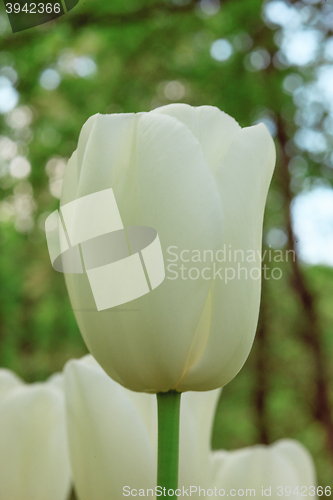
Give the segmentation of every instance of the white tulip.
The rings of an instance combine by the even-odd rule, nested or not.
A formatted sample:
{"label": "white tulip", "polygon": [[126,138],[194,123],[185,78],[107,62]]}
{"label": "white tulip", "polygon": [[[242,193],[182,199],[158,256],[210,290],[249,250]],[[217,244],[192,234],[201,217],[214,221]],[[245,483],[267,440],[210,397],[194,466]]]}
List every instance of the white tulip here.
{"label": "white tulip", "polygon": [[214,474],[213,483],[218,489],[222,488],[227,492],[233,489],[237,491],[234,499],[240,499],[246,490],[255,490],[257,497],[265,498],[266,496],[273,500],[286,499],[297,499],[302,495],[317,498],[316,491],[316,477],[314,464],[311,456],[304,446],[295,440],[283,439],[269,446],[259,445],[229,452],[221,451],[213,452],[211,458]]}
{"label": "white tulip", "polygon": [[71,480],[66,430],[63,393],[59,388],[59,378],[53,379],[45,383],[24,384],[18,377],[8,370],[0,369],[0,500],[66,500],[69,495]]}
{"label": "white tulip", "polygon": [[[157,443],[157,404],[155,395],[135,393],[124,388],[110,379],[90,355],[80,360],[69,361],[65,369],[65,386],[69,444],[75,489],[79,500],[117,500],[123,497],[123,486],[128,486],[132,489],[154,489],[156,485]],[[187,487],[199,481],[201,485],[208,485],[208,457],[210,446],[210,436],[216,404],[221,390],[216,390],[205,393],[185,393],[181,405],[179,483]]]}
{"label": "white tulip", "polygon": [[[99,311],[86,273],[66,274],[66,282],[77,322],[89,350],[109,375],[116,381],[131,390],[154,393],[175,390],[182,392],[211,390],[225,385],[238,373],[247,358],[254,338],[259,310],[262,228],[265,201],[275,162],[275,150],[272,138],[263,124],[242,129],[234,119],[214,107],[204,106],[196,108],[183,104],[171,104],[148,113],[101,115],[92,116],[82,128],[77,149],[69,161],[65,174],[61,204],[63,211],[72,201],[112,188],[123,226],[149,226],[157,231],[163,252],[167,272],[164,281],[152,291],[119,306]],[[222,249],[251,252],[253,262],[241,262],[242,269],[233,279],[225,280],[226,267],[238,268],[235,263],[220,262]],[[168,269],[176,247],[186,259],[200,255],[201,262],[188,262],[187,267],[197,267],[191,278],[185,275],[183,280],[178,266],[178,279]],[[99,276],[107,295],[114,284],[108,283],[101,269]],[[110,214],[106,213],[95,223],[107,225]],[[87,224],[93,224],[87,211]],[[179,266],[184,264],[177,254]],[[204,250],[208,256],[203,262]],[[234,274],[228,270],[229,279]],[[222,274],[217,272],[222,266]]]}
{"label": "white tulip", "polygon": [[[75,489],[79,500],[117,500],[123,497],[124,491],[135,490],[138,497],[140,488],[145,494],[156,486],[157,425],[157,408],[155,396],[129,391],[109,378],[93,358],[88,356],[79,360],[70,360],[65,369],[65,387],[70,451]],[[242,495],[237,494],[240,489],[255,489],[256,497],[264,498],[262,488],[271,488],[271,499],[287,498],[288,494],[279,495],[278,487],[291,488],[291,498],[296,498],[295,489],[307,488],[308,496],[311,488],[316,486],[315,468],[311,456],[301,444],[293,440],[281,440],[270,446],[259,445],[231,452],[211,450],[211,436],[216,405],[221,391],[215,390],[202,393],[190,392],[183,394],[181,404],[179,470],[179,488],[197,487],[197,491],[193,490],[191,498],[199,499],[199,486],[204,490],[225,490],[225,495],[239,499]],[[317,498],[315,492],[311,489],[311,498]]]}

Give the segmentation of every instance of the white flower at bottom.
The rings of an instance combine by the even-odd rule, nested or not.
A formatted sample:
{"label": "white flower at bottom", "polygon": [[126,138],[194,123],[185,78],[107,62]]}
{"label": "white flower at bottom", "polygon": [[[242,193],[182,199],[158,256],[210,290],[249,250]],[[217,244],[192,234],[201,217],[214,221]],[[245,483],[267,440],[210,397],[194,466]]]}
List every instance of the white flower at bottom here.
{"label": "white flower at bottom", "polygon": [[[133,392],[121,386],[108,377],[91,355],[79,360],[71,360],[65,367],[65,387],[69,444],[75,489],[79,500],[118,500],[124,497],[124,486],[137,490],[138,497],[140,490],[154,489],[156,485],[157,441],[157,407],[155,395]],[[187,392],[182,395],[180,427],[179,484],[180,489],[195,486],[205,489],[225,489],[225,496],[241,497],[230,493],[230,489],[255,488],[257,497],[262,497],[261,488],[273,487],[271,498],[278,499],[287,497],[277,495],[277,486],[296,488],[315,486],[315,469],[310,455],[302,445],[292,440],[282,440],[270,446],[256,446],[230,452],[220,451],[211,451],[210,441],[216,406],[221,390],[202,392]],[[193,491],[191,499],[203,498]]]}
{"label": "white flower at bottom", "polygon": [[[67,420],[70,451],[75,489],[79,500],[118,500],[123,497],[123,487],[128,486],[132,489],[154,489],[156,485],[157,465],[157,411],[156,396],[127,390],[109,378],[91,355],[82,359],[70,361],[65,368],[65,389],[67,409]],[[208,471],[209,440],[216,404],[221,390],[217,390],[204,393],[184,393],[181,408],[180,441],[180,483],[189,488],[196,481],[207,487]]]}

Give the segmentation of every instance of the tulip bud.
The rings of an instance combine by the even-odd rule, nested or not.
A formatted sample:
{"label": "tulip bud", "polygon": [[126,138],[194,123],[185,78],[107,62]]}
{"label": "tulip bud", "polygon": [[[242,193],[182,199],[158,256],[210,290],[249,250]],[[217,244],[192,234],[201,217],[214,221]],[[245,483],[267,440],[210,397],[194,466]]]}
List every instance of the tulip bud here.
{"label": "tulip bud", "polygon": [[26,385],[8,370],[1,369],[0,374],[0,500],[66,500],[69,494],[70,484],[70,470],[67,443],[63,395],[58,386],[58,381]]}
{"label": "tulip bud", "polygon": [[237,490],[234,498],[238,499],[243,496],[242,490],[247,491],[254,490],[257,496],[261,498],[268,497],[273,500],[284,498],[297,499],[303,493],[317,499],[316,490],[316,475],[312,458],[308,451],[299,442],[289,439],[283,439],[269,446],[259,445],[230,452],[220,451],[212,452],[212,466],[215,471],[213,482],[218,489],[223,488],[227,493],[232,489]]}
{"label": "tulip bud", "polygon": [[[50,256],[55,263],[63,253],[62,270],[66,271],[66,284],[79,327],[89,350],[107,373],[117,382],[134,391],[151,392],[211,390],[225,385],[237,374],[248,356],[256,330],[260,299],[262,226],[265,201],[275,162],[274,142],[264,124],[242,129],[232,117],[209,105],[196,108],[183,104],[172,104],[147,113],[92,116],[82,128],[77,149],[69,160],[64,179],[60,215],[54,214],[51,226],[60,227],[60,242]],[[241,262],[241,271],[235,270],[236,263],[221,262],[222,249],[251,253],[252,258]],[[184,275],[181,267],[189,259],[195,270],[192,274]],[[169,264],[176,259],[177,278]],[[175,248],[183,256],[175,255]]]}

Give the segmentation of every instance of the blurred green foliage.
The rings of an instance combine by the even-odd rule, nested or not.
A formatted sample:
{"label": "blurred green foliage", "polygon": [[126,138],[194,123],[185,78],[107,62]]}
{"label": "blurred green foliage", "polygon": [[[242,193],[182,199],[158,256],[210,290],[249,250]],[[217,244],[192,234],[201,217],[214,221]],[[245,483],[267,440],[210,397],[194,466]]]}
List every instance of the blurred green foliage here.
{"label": "blurred green foliage", "polygon": [[[11,76],[20,98],[17,110],[0,115],[1,138],[8,137],[17,147],[17,154],[28,158],[32,168],[30,176],[25,179],[14,178],[8,171],[10,159],[1,159],[0,263],[0,365],[13,369],[27,381],[43,380],[54,371],[61,370],[67,359],[87,353],[72,312],[62,275],[53,271],[49,261],[43,226],[46,216],[58,207],[58,195],[64,163],[75,149],[80,129],[90,114],[99,113],[147,111],[155,107],[175,101],[197,105],[208,104],[217,106],[236,118],[243,127],[263,119],[277,129],[278,163],[267,205],[264,236],[275,226],[287,234],[290,229],[288,206],[293,195],[302,189],[302,183],[290,190],[289,169],[282,170],[287,158],[304,156],[308,168],[301,181],[319,179],[331,182],[331,166],[323,167],[323,157],[299,150],[292,139],[297,127],[294,118],[296,107],[290,94],[283,91],[283,82],[289,74],[301,74],[303,82],[312,81],[317,63],[300,67],[290,65],[277,57],[278,27],[264,24],[262,0],[187,1],[141,1],[86,2],[82,2],[67,15],[55,21],[15,35],[11,34],[4,13],[0,16],[0,75],[8,75],[8,67],[15,70]],[[333,270],[326,267],[307,267],[297,264],[305,281],[297,288],[293,283],[295,271],[291,262],[278,264],[284,273],[280,280],[264,280],[262,309],[259,326],[262,330],[242,371],[223,391],[215,422],[213,446],[231,449],[287,437],[299,439],[314,456],[318,473],[318,485],[332,485],[333,453],[327,438],[332,424],[327,416],[316,416],[316,384],[318,356],[313,354],[310,342],[304,342],[303,329],[308,326],[300,289],[305,286],[316,297],[311,307],[319,321],[321,351],[329,360],[333,347]],[[210,53],[213,42],[219,39],[228,40],[233,48],[231,56],[224,61],[215,60]],[[320,15],[324,2],[293,2],[300,13],[312,8],[307,23],[313,27],[315,15]],[[332,367],[324,359],[327,394],[332,397]],[[252,56],[258,50],[268,62],[256,67]],[[287,245],[293,244],[289,234]]]}

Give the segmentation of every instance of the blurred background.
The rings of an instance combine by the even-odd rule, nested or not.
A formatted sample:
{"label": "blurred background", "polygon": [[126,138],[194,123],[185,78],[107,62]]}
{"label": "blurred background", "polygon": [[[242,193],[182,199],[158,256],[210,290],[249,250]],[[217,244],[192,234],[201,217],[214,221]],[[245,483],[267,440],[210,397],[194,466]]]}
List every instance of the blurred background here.
{"label": "blurred background", "polygon": [[244,127],[263,121],[275,139],[278,153],[277,166],[267,202],[264,231],[264,250],[296,250],[298,258],[282,262],[272,262],[267,251],[264,265],[282,270],[280,279],[264,279],[260,319],[254,347],[242,371],[224,390],[216,416],[212,447],[229,449],[270,442],[287,437],[298,439],[309,449],[315,459],[319,486],[333,486],[333,426],[332,403],[333,371],[333,154],[333,3],[329,0],[273,1],[249,0],[115,0],[111,2],[82,0],[69,14],[47,24],[13,35],[3,9],[0,14],[0,365],[14,370],[27,381],[43,380],[72,357],[79,357],[86,352],[71,309],[62,275],[51,269],[45,238],[44,221],[58,206],[66,161],[76,147],[79,131],[88,117],[95,113],[146,111],[171,102],[185,102],[196,106],[204,104],[214,105],[230,114]]}

